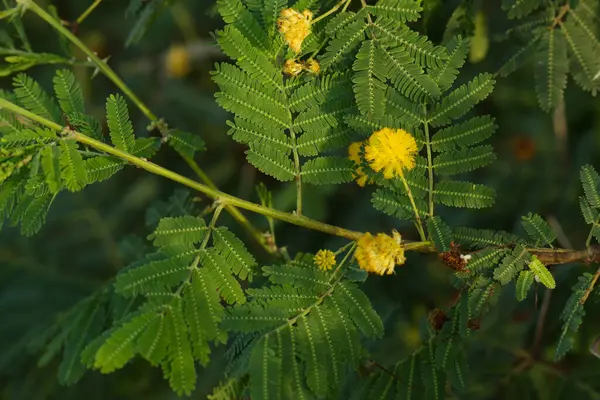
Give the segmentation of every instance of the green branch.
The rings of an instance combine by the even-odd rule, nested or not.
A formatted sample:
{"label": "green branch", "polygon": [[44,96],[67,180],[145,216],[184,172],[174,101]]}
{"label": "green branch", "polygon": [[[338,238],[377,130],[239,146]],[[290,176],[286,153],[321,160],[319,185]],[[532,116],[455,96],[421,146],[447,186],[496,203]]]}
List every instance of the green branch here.
{"label": "green branch", "polygon": [[[58,33],[62,35],[82,51],[97,68],[123,92],[149,120],[156,123],[159,119],[145,104],[124,82],[105,61],[102,60],[92,51],[77,37],[32,0],[18,0],[19,3],[36,14],[54,28]],[[234,219],[244,227],[268,253],[273,253],[274,249],[268,245],[262,233],[256,229],[244,215],[234,207],[230,205],[226,205],[226,210],[232,215]],[[208,176],[192,158],[184,157],[185,161],[203,182],[210,187],[216,189],[216,186]],[[97,0],[91,7],[92,11],[101,2]]]}

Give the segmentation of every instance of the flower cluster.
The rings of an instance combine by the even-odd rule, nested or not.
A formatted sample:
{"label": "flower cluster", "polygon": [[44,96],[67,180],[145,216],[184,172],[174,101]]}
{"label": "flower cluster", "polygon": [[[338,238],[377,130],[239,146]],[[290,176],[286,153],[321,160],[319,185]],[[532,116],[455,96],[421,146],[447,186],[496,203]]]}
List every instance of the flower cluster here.
{"label": "flower cluster", "polygon": [[402,176],[404,170],[412,170],[415,166],[415,156],[418,150],[417,142],[411,134],[401,129],[382,128],[381,130],[374,132],[368,140],[368,143],[365,147],[365,158],[375,172],[383,171],[384,178],[389,179]]}
{"label": "flower cluster", "polygon": [[283,68],[284,73],[291,76],[296,76],[300,74],[304,70],[310,73],[317,75],[320,71],[320,64],[315,60],[311,58],[305,62],[300,62],[293,59],[289,59],[285,61]]}
{"label": "flower cluster", "polygon": [[381,233],[374,236],[367,232],[357,240],[357,249],[355,253],[355,257],[361,269],[371,273],[375,273],[381,275],[392,274],[396,265],[401,265],[405,263],[406,259],[404,253],[404,249],[401,244],[401,237],[399,233],[394,231],[391,237]]}
{"label": "flower cluster", "polygon": [[315,256],[314,261],[321,271],[325,271],[329,270],[336,264],[335,255],[331,250],[319,250]]}
{"label": "flower cluster", "polygon": [[277,21],[279,32],[283,35],[286,42],[291,49],[296,53],[300,52],[302,43],[306,37],[310,34],[310,26],[313,15],[311,11],[307,10],[300,12],[290,8],[282,10],[282,11]]}

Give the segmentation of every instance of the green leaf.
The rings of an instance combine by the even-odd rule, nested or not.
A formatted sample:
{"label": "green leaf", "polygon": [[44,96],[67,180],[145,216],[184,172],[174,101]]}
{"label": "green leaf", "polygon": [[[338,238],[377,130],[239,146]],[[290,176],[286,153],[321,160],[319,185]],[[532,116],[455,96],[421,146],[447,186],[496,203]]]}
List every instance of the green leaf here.
{"label": "green leaf", "polygon": [[179,395],[185,394],[189,396],[195,388],[196,378],[196,374],[190,341],[188,335],[188,331],[183,312],[183,300],[178,296],[171,306],[168,320],[172,334],[172,339],[169,344],[168,349],[168,360],[162,364],[165,375],[169,380],[171,388]]}
{"label": "green leaf", "polygon": [[324,130],[312,130],[304,133],[298,138],[296,147],[300,155],[305,156],[315,156],[320,154],[320,153],[348,146],[353,140],[355,136],[352,130],[342,126],[338,126]]}
{"label": "green leaf", "polygon": [[516,236],[504,231],[499,231],[461,227],[456,229],[453,236],[456,241],[464,246],[478,248],[490,246],[498,246],[513,245],[522,241]]}
{"label": "green leaf", "polygon": [[513,19],[518,18],[522,18],[528,15],[537,9],[544,2],[541,0],[502,0],[502,6],[503,10],[507,11],[509,18]]}
{"label": "green leaf", "polygon": [[355,284],[347,282],[340,282],[337,287],[332,296],[341,304],[345,304],[349,309],[350,315],[355,324],[366,336],[378,338],[382,336],[384,332],[382,320],[372,307],[368,298]]}
{"label": "green leaf", "polygon": [[84,160],[84,165],[87,175],[87,179],[86,183],[90,184],[104,181],[110,178],[118,172],[123,169],[124,165],[123,161],[117,158],[106,156],[99,156]]}
{"label": "green leaf", "polygon": [[86,184],[88,180],[87,173],[84,162],[81,155],[78,151],[78,145],[76,140],[60,140],[61,154],[60,159],[61,175],[66,188],[71,191],[74,192],[81,190]]}
{"label": "green leaf", "polygon": [[248,74],[249,77],[264,85],[270,90],[283,91],[283,79],[281,70],[277,69],[264,53],[259,50],[233,25],[227,25],[224,30],[217,32],[217,41],[226,55],[237,61],[237,65]]}
{"label": "green leaf", "polygon": [[548,245],[552,246],[552,242],[556,239],[556,235],[546,221],[542,219],[542,217],[537,214],[528,213],[528,216],[523,216],[521,222],[525,230],[534,242],[536,246],[543,245]]}
{"label": "green leaf", "polygon": [[540,281],[544,286],[550,289],[555,289],[556,285],[555,281],[552,275],[545,265],[534,255],[533,255],[531,260],[528,264],[529,268],[534,274],[536,279]]}
{"label": "green leaf", "polygon": [[273,399],[279,399],[280,395],[282,375],[282,360],[277,351],[272,348],[278,346],[276,338],[269,335],[265,335],[252,350],[249,367],[251,372],[250,379],[250,395],[252,398],[268,400]]}
{"label": "green leaf", "polygon": [[588,293],[587,291],[594,280],[594,275],[589,273],[585,273],[578,278],[578,282],[572,287],[572,294],[568,299],[564,308],[561,313],[560,318],[563,323],[562,331],[558,341],[554,359],[558,361],[561,359],[570,351],[574,344],[574,337],[578,330],[585,315],[584,304],[584,298]]}
{"label": "green leaf", "polygon": [[84,103],[83,94],[81,88],[77,82],[73,73],[68,70],[64,69],[56,72],[56,74],[53,79],[55,93],[63,113],[67,114],[74,113],[84,113]]}
{"label": "green leaf", "polygon": [[[402,220],[411,220],[414,216],[414,212],[410,201],[408,197],[385,189],[377,189],[373,194],[371,200],[374,208],[391,216],[394,216]],[[428,215],[427,204],[424,200],[418,198],[414,199],[420,216],[425,217]]]}
{"label": "green leaf", "polygon": [[423,67],[434,68],[442,67],[444,61],[448,59],[448,55],[446,49],[440,46],[436,46],[425,36],[421,35],[417,32],[412,30],[404,24],[400,23],[388,18],[378,18],[372,26],[373,30],[372,35],[376,36],[379,41],[388,45],[399,46],[405,49],[417,63]]}
{"label": "green leaf", "polygon": [[57,146],[46,146],[41,151],[41,165],[45,181],[49,189],[53,193],[58,193],[62,188],[62,184],[60,171],[60,148]]}
{"label": "green leaf", "polygon": [[466,57],[470,50],[470,40],[459,35],[453,38],[446,46],[448,56],[447,60],[443,61],[439,67],[433,69],[430,74],[433,80],[439,87],[443,91],[450,89],[459,73],[459,70],[464,64]]}
{"label": "green leaf", "polygon": [[18,101],[24,108],[41,117],[57,123],[61,123],[61,114],[59,109],[56,104],[37,82],[25,74],[21,73],[13,78],[14,92]]}
{"label": "green leaf", "polygon": [[567,57],[567,45],[564,36],[557,33],[557,29],[548,29],[543,35],[539,44],[540,49],[536,55],[534,66],[536,89],[539,104],[542,109],[548,112],[553,110],[563,98],[563,93],[567,83],[568,62]]}
{"label": "green leaf", "polygon": [[294,165],[287,155],[269,146],[262,144],[254,144],[247,152],[247,158],[249,162],[262,172],[275,178],[281,181],[290,181],[294,179],[296,175]]}
{"label": "green leaf", "polygon": [[474,184],[469,182],[449,181],[443,181],[436,184],[434,190],[434,201],[453,207],[459,207],[474,208],[478,209],[493,206],[495,199],[495,191],[487,186]]}
{"label": "green leaf", "polygon": [[98,369],[103,373],[110,373],[123,367],[135,354],[135,350],[134,341],[152,322],[159,318],[159,314],[155,312],[147,312],[135,316],[124,323],[111,334],[97,351],[94,361],[94,368]]}
{"label": "green leaf", "polygon": [[307,161],[302,167],[301,174],[304,182],[318,185],[329,184],[338,184],[353,181],[354,162],[348,158],[338,157],[318,157]]}
{"label": "green leaf", "polygon": [[485,248],[485,249],[475,252],[468,261],[466,268],[473,274],[479,274],[484,272],[485,270],[493,268],[497,266],[500,259],[510,251],[506,249]]}
{"label": "green leaf", "polygon": [[466,148],[461,150],[443,153],[434,158],[433,166],[436,173],[444,175],[453,175],[471,171],[481,168],[488,165],[496,159],[492,146],[488,145],[484,145],[471,148]]}
{"label": "green leaf", "polygon": [[478,103],[485,99],[492,91],[495,82],[491,74],[485,73],[477,76],[467,84],[461,86],[443,98],[441,102],[436,104],[429,118],[429,122],[434,126],[441,126],[449,124],[451,120],[456,119],[462,116],[474,107]]}
{"label": "green leaf", "polygon": [[115,290],[119,293],[126,296],[133,296],[154,290],[159,291],[178,285],[189,275],[190,265],[199,252],[195,247],[188,245],[179,245],[164,248],[152,259],[148,259],[136,266],[124,270],[117,277],[115,284]]}
{"label": "green leaf", "polygon": [[325,70],[334,65],[339,63],[343,66],[349,64],[350,60],[349,54],[355,51],[363,41],[368,26],[365,22],[362,13],[353,15],[353,21],[345,24],[341,29],[337,31],[335,37],[330,40],[325,52],[319,59],[322,69]]}
{"label": "green leaf", "polygon": [[450,243],[452,240],[452,233],[450,227],[438,216],[432,216],[427,221],[427,228],[429,235],[433,241],[437,250],[440,252],[446,252],[450,250]]}
{"label": "green leaf", "polygon": [[420,13],[423,10],[418,1],[410,0],[380,0],[373,6],[367,6],[367,11],[371,14],[381,17],[391,18],[402,23],[409,22],[413,22],[419,19]]}
{"label": "green leaf", "polygon": [[494,270],[494,278],[499,281],[503,285],[505,285],[511,281],[525,266],[525,262],[529,261],[530,255],[527,251],[527,249],[521,245],[517,245],[511,254],[505,256],[500,266],[496,267]]}
{"label": "green leaf", "polygon": [[[263,0],[262,15],[262,20],[267,31],[268,36],[272,38],[277,30],[277,20],[279,17],[281,12],[287,5],[287,0]],[[297,11],[303,11],[302,9]]]}
{"label": "green leaf", "polygon": [[49,194],[34,198],[27,206],[21,220],[21,235],[28,237],[33,235],[39,231],[45,222],[46,215],[53,199],[53,194]]}
{"label": "green leaf", "polygon": [[586,198],[589,203],[595,208],[600,208],[600,177],[593,166],[587,165],[582,167],[580,174],[581,179]]}
{"label": "green leaf", "polygon": [[[397,47],[389,47],[379,50],[380,56],[374,62],[387,66],[386,74],[389,78],[393,86],[402,94],[413,101],[418,102],[427,97],[438,98],[441,94],[440,89],[430,76],[424,73],[423,69],[412,58],[408,49],[399,46]],[[384,69],[380,64],[379,68]]]}
{"label": "green leaf", "polygon": [[383,116],[385,111],[385,97],[386,87],[385,83],[386,75],[386,70],[382,52],[376,46],[374,40],[367,40],[362,43],[352,67],[355,72],[352,79],[356,102],[359,111],[369,119]]}
{"label": "green leaf", "polygon": [[526,299],[528,293],[534,281],[534,273],[529,270],[522,270],[519,274],[516,284],[516,297],[518,301],[522,301]]}
{"label": "green leaf", "polygon": [[171,328],[168,321],[168,317],[164,313],[159,313],[157,318],[153,318],[148,324],[144,332],[140,334],[136,342],[135,351],[137,352],[153,366],[158,366],[164,361],[167,356],[169,343],[173,340]]}
{"label": "green leaf", "polygon": [[224,227],[220,227],[212,231],[212,237],[214,248],[225,260],[231,267],[232,271],[242,280],[252,281],[254,269],[256,265],[256,262],[254,258],[248,251],[241,240],[237,238],[234,234]]}
{"label": "green leaf", "polygon": [[314,268],[310,269],[303,266],[287,265],[283,266],[267,266],[263,267],[264,275],[268,276],[271,282],[283,285],[292,285],[292,286],[309,288],[314,287],[324,290],[330,288],[329,278],[327,274]]}
{"label": "green leaf", "polygon": [[196,244],[201,242],[209,229],[206,225],[205,221],[200,217],[188,216],[180,216],[182,217],[162,218],[156,229],[152,234],[148,236],[148,240],[153,240],[154,246],[163,246],[183,244]]}
{"label": "green leaf", "polygon": [[80,113],[68,113],[66,117],[70,125],[77,131],[100,141],[104,141],[104,135],[100,124],[97,119],[92,116]]}
{"label": "green leaf", "polygon": [[124,98],[118,94],[116,95],[110,95],[106,103],[107,122],[109,129],[111,140],[115,147],[126,152],[131,153],[134,147],[135,141],[133,126],[129,118],[129,114],[126,102]]}
{"label": "green leaf", "polygon": [[486,115],[472,118],[462,123],[450,126],[439,131],[434,135],[431,141],[432,149],[437,152],[451,151],[456,150],[462,147],[470,146],[481,142],[489,138],[497,129],[497,125],[494,118]]}
{"label": "green leaf", "polygon": [[208,365],[210,352],[209,342],[215,340],[225,341],[226,336],[221,330],[219,326],[223,318],[225,311],[220,301],[216,286],[210,276],[203,269],[193,269],[190,283],[185,286],[183,292],[183,296],[185,317],[189,330],[189,334],[192,346],[194,358],[199,361],[204,365]]}
{"label": "green leaf", "polygon": [[238,281],[232,276],[232,267],[220,253],[216,249],[200,250],[200,264],[206,269],[208,274],[215,284],[221,296],[228,304],[232,304],[236,303],[243,304],[246,302],[246,297]]}
{"label": "green leaf", "polygon": [[0,138],[0,148],[9,149],[20,148],[37,145],[43,145],[51,143],[58,139],[55,132],[47,129],[37,128],[33,129],[25,129],[18,132],[8,134]]}
{"label": "green leaf", "polygon": [[189,158],[193,158],[196,152],[205,150],[205,146],[204,142],[199,135],[195,135],[188,132],[180,131],[181,130],[170,131],[167,143],[172,147],[180,154]]}
{"label": "green leaf", "polygon": [[160,148],[162,142],[160,138],[154,137],[141,137],[135,139],[134,145],[131,153],[136,156],[142,158],[151,158],[157,153]]}
{"label": "green leaf", "polygon": [[238,142],[247,144],[254,143],[256,144],[261,143],[287,155],[291,152],[292,148],[289,137],[285,134],[283,130],[268,126],[266,128],[236,116],[235,119],[235,123],[229,121],[225,122],[230,126],[228,133],[232,138]]}

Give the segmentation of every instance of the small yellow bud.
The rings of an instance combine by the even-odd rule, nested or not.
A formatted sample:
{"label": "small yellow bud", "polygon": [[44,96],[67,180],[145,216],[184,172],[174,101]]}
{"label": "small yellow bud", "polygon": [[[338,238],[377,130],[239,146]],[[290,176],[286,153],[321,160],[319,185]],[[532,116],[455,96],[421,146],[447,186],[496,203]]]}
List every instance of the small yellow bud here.
{"label": "small yellow bud", "polygon": [[335,255],[332,251],[328,250],[319,250],[314,258],[314,263],[318,266],[321,271],[325,271],[329,270],[336,264]]}
{"label": "small yellow bud", "polygon": [[283,69],[284,73],[291,76],[296,76],[300,74],[302,72],[303,68],[302,64],[292,59],[290,59],[285,61]]}
{"label": "small yellow bud", "polygon": [[167,74],[172,77],[179,78],[184,77],[190,73],[191,69],[190,56],[188,51],[185,46],[178,45],[170,48],[167,54],[165,61],[166,66]]}
{"label": "small yellow bud", "polygon": [[315,75],[319,74],[320,70],[320,65],[318,61],[311,58],[304,65],[304,69],[311,73]]}

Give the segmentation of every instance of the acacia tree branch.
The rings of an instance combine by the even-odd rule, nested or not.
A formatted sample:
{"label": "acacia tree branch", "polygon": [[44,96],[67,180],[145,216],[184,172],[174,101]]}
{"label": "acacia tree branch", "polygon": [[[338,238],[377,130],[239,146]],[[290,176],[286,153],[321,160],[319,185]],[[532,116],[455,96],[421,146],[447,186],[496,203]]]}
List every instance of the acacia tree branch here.
{"label": "acacia tree branch", "polygon": [[[127,85],[106,62],[102,60],[77,37],[32,0],[17,0],[23,7],[33,12],[45,21],[60,34],[81,50],[96,67],[125,94],[146,117],[152,122],[158,126],[160,120],[149,108]],[[272,246],[269,246],[264,235],[251,224],[250,222],[240,211],[230,204],[226,204],[225,208],[239,224],[243,226],[267,252],[273,254],[278,250]],[[203,182],[210,187],[216,189],[216,185],[212,181],[208,175],[203,171],[193,158],[188,157],[184,157],[184,160]],[[97,7],[101,0],[94,3],[93,8]]]}
{"label": "acacia tree branch", "polygon": [[[67,139],[73,139],[92,148],[117,157],[149,172],[169,179],[202,193],[212,198],[224,207],[231,206],[243,209],[305,228],[356,241],[365,233],[324,223],[302,215],[280,211],[248,201],[218,190],[174,172],[145,159],[132,155],[107,144],[65,127],[29,111],[5,99],[0,98],[0,108],[29,119],[55,131],[59,132]],[[585,250],[527,248],[528,252],[536,256],[546,265],[564,264],[581,261],[600,262],[600,245],[594,245]],[[406,251],[418,251],[424,253],[438,253],[432,241],[404,241],[403,246]]]}

